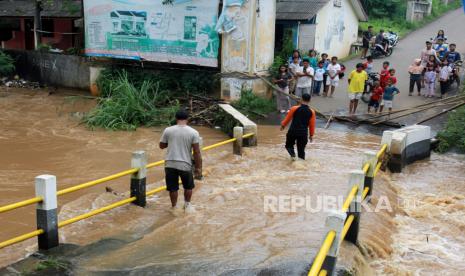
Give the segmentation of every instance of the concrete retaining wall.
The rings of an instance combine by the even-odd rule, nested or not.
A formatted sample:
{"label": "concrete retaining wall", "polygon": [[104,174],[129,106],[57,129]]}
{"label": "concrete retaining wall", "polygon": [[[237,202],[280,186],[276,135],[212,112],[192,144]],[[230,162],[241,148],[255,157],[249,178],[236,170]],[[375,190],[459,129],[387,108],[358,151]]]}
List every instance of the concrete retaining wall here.
{"label": "concrete retaining wall", "polygon": [[15,63],[17,71],[21,78],[32,81],[36,81],[46,85],[82,89],[89,90],[90,84],[90,65],[88,62],[87,58],[78,56],[58,54],[46,52],[32,51],[5,50],[17,61]]}
{"label": "concrete retaining wall", "polygon": [[252,133],[255,135],[252,138],[244,139],[244,146],[256,146],[257,142],[258,129],[256,124],[229,104],[219,104],[220,109],[223,111],[231,118],[236,122],[238,126],[242,126],[244,129],[244,135]]}
{"label": "concrete retaining wall", "polygon": [[431,130],[429,126],[417,125],[414,125],[393,131],[384,131],[382,139],[382,144],[387,144],[391,157],[388,163],[388,168],[393,172],[401,172],[405,166],[419,160],[427,158],[430,156],[431,148]]}

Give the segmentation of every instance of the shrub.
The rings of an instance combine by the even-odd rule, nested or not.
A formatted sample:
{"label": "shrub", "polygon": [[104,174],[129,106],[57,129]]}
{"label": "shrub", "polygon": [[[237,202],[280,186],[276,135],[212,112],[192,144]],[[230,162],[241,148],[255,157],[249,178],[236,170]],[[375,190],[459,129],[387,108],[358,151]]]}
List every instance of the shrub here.
{"label": "shrub", "polygon": [[14,61],[12,57],[2,51],[0,51],[0,76],[4,75],[8,75],[14,72],[15,70]]}
{"label": "shrub", "polygon": [[444,129],[438,133],[437,137],[439,140],[439,144],[437,150],[440,152],[446,152],[454,148],[458,150],[463,153],[465,153],[465,107],[462,106],[454,111],[449,113],[448,120]]}
{"label": "shrub", "polygon": [[256,95],[249,89],[245,89],[241,91],[241,98],[238,100],[232,103],[234,107],[242,111],[248,115],[253,117],[258,114],[267,114],[276,110],[276,105],[274,101],[269,99],[264,98]]}
{"label": "shrub", "polygon": [[100,83],[105,85],[103,88],[105,97],[100,99],[99,105],[84,117],[84,121],[90,128],[99,127],[115,130],[134,130],[139,126],[144,125],[148,126],[169,125],[173,119],[175,112],[179,109],[179,105],[177,101],[170,101],[170,96],[168,91],[160,88],[160,83],[149,80],[144,80],[140,83],[130,82],[127,71],[122,71],[113,76],[111,80],[107,81],[100,80]]}

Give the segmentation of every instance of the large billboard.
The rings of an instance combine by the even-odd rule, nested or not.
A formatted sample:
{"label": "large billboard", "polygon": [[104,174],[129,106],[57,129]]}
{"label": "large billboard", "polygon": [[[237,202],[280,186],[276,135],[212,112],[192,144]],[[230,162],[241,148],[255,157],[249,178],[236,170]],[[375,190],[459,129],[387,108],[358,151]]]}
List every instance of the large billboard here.
{"label": "large billboard", "polygon": [[214,67],[218,66],[219,35],[215,29],[217,23],[219,0],[173,0],[171,4],[162,4],[162,0],[84,0],[85,32],[86,55],[93,56],[107,57],[190,64]]}

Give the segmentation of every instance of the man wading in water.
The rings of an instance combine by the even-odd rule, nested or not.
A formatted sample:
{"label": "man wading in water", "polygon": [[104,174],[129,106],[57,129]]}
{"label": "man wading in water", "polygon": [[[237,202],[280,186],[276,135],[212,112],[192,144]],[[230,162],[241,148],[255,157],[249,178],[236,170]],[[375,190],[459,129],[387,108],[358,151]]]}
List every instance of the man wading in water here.
{"label": "man wading in water", "polygon": [[292,119],[291,125],[288,131],[286,138],[286,143],[285,147],[289,153],[293,161],[297,161],[295,153],[294,145],[297,144],[298,157],[303,160],[305,160],[305,148],[309,139],[312,143],[315,129],[316,117],[314,110],[310,109],[309,104],[312,97],[308,94],[303,94],[302,97],[301,105],[292,107],[284,120],[281,124],[281,130],[282,132]]}
{"label": "man wading in water", "polygon": [[184,208],[186,212],[192,211],[191,200],[193,190],[195,186],[194,181],[194,177],[192,171],[193,164],[192,159],[192,152],[193,152],[195,168],[194,173],[196,179],[202,179],[202,161],[199,142],[200,142],[200,137],[197,131],[187,125],[189,116],[186,111],[180,110],[175,115],[177,124],[167,128],[163,132],[159,146],[162,149],[168,148],[166,155],[165,162],[165,176],[167,189],[169,192],[173,210],[176,210],[179,186],[179,180],[180,178],[184,189],[184,197],[185,201]]}

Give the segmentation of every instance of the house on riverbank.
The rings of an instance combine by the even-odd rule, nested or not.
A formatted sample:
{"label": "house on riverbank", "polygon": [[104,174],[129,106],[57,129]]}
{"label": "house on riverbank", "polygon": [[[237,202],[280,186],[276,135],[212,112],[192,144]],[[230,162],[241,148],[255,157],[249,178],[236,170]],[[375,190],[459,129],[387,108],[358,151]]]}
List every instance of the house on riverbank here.
{"label": "house on riverbank", "polygon": [[349,55],[351,49],[351,45],[357,41],[358,37],[359,21],[367,21],[368,16],[359,0],[277,0],[276,23],[276,30],[275,47],[277,51],[281,50],[285,39],[291,39],[295,48],[308,52],[309,49],[315,49],[320,53],[325,52],[331,55],[342,57]]}
{"label": "house on riverbank", "polygon": [[[50,47],[62,50],[66,50],[73,47],[82,48],[82,28],[79,27],[82,23],[81,14],[81,0],[76,0],[64,1],[55,0],[51,1],[41,1],[43,2],[40,14],[41,20],[41,27],[39,31],[41,38],[39,44],[49,45]],[[35,49],[34,18],[36,14],[36,1],[29,0],[25,1],[2,0],[0,3],[0,34],[1,48],[7,49],[30,50]]]}

